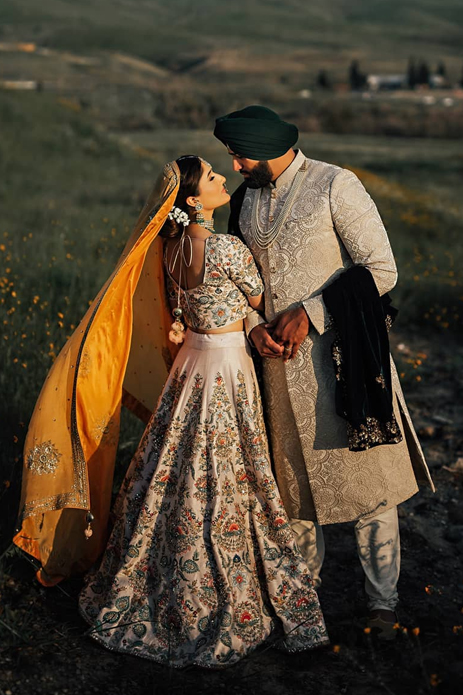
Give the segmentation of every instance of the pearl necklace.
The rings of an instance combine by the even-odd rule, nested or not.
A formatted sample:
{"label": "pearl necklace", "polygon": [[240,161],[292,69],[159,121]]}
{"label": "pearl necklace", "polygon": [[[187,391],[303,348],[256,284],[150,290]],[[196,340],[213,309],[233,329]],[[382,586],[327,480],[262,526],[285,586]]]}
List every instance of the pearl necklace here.
{"label": "pearl necklace", "polygon": [[262,230],[259,224],[259,217],[258,215],[259,205],[262,193],[262,189],[255,193],[253,201],[251,220],[251,232],[254,242],[262,249],[267,249],[272,245],[279,235],[301,186],[308,168],[307,162],[304,161],[294,177],[292,184],[285,202],[278,216],[273,225],[266,230]]}

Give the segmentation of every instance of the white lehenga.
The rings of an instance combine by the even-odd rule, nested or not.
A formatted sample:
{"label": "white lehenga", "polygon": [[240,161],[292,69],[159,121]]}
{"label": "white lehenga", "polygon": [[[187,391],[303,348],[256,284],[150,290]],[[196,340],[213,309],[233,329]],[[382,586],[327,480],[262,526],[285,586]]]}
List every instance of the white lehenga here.
{"label": "white lehenga", "polygon": [[221,667],[234,663],[273,634],[283,648],[296,651],[315,647],[328,641],[320,606],[308,569],[299,553],[272,474],[260,400],[253,364],[244,333],[200,334],[188,331],[159,401],[133,459],[115,505],[115,524],[99,569],[90,574],[80,597],[81,614],[93,626],[89,634],[110,649],[142,656],[177,667],[193,664],[210,667]]}

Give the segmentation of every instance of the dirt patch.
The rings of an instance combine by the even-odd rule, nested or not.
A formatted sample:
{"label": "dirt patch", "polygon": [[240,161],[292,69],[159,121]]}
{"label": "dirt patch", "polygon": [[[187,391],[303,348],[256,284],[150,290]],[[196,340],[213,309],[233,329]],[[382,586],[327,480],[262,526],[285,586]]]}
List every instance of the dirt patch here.
{"label": "dirt patch", "polygon": [[405,391],[437,488],[435,495],[426,489],[401,506],[402,570],[399,588],[401,600],[396,641],[383,645],[357,625],[365,611],[361,570],[356,554],[352,523],[325,527],[327,550],[320,597],[331,639],[331,647],[295,655],[284,655],[272,645],[265,646],[239,664],[224,671],[209,671],[193,668],[180,671],[164,668],[148,661],[107,651],[85,635],[87,627],[78,615],[76,604],[81,582],[75,578],[53,589],[43,590],[33,579],[34,569],[30,561],[13,549],[2,560],[0,624],[0,691],[5,695],[43,695],[85,693],[120,695],[142,690],[148,695],[174,694],[197,695],[260,693],[267,695],[337,694],[356,695],[438,693],[448,695],[459,694],[463,677],[463,589],[461,555],[463,551],[463,464],[458,460],[463,458],[463,348],[447,340],[400,336],[393,341],[399,369],[404,375]]}

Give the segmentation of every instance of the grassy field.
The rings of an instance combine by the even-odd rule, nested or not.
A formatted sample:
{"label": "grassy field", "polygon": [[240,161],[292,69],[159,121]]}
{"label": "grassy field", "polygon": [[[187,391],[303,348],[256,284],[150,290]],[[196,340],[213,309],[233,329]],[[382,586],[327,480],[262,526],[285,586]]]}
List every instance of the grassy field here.
{"label": "grassy field", "polygon": [[[396,331],[405,342],[400,363],[420,424],[440,435],[426,444],[440,485],[438,500],[431,502],[429,494],[411,501],[401,519],[405,553],[403,594],[405,607],[404,621],[416,632],[403,632],[395,645],[382,650],[354,627],[353,616],[364,609],[358,591],[361,586],[351,531],[343,525],[326,531],[331,550],[321,594],[336,651],[287,658],[266,649],[228,674],[174,674],[102,651],[85,639],[75,606],[79,580],[45,593],[32,583],[32,568],[11,550],[0,561],[0,628],[2,665],[10,691],[15,695],[55,692],[111,692],[122,695],[141,684],[149,693],[202,693],[255,691],[279,695],[351,693],[357,695],[458,692],[462,597],[454,545],[461,540],[461,484],[443,469],[457,456],[463,456],[461,397],[463,353],[451,347],[461,333],[463,302],[463,204],[460,193],[463,158],[461,142],[325,135],[301,135],[300,144],[305,154],[355,169],[376,201],[387,225],[399,267],[399,284],[392,297],[400,310]],[[230,172],[230,158],[208,130],[104,131],[72,100],[45,94],[16,94],[0,92],[0,195],[2,214],[0,227],[1,387],[0,529],[2,550],[9,545],[17,511],[24,437],[29,417],[48,368],[115,263],[161,164],[181,154],[198,152],[226,175],[231,189],[241,180]],[[118,459],[119,479],[140,435],[140,425],[125,415]],[[216,228],[225,228],[226,214],[221,210]],[[435,412],[442,418],[436,430]]]}
{"label": "grassy field", "polygon": [[277,76],[288,73],[288,67],[299,72],[308,71],[313,63],[329,68],[336,75],[344,74],[346,65],[353,56],[369,63],[371,70],[397,71],[411,55],[426,58],[433,63],[445,57],[454,71],[460,71],[463,22],[463,10],[459,0],[414,0],[404,3],[399,0],[379,0],[347,2],[340,0],[308,2],[301,0],[236,0],[232,3],[203,0],[199,3],[188,0],[118,0],[101,0],[97,3],[86,0],[44,0],[39,4],[33,0],[3,0],[0,9],[0,23],[4,40],[36,41],[46,46],[81,52],[116,50],[142,57],[170,67],[186,69],[211,56],[215,56],[211,71],[228,65],[226,72],[246,73],[275,71]]}
{"label": "grassy field", "polygon": [[[73,108],[73,103],[45,95],[0,93],[0,113],[4,133],[0,143],[2,217],[0,231],[0,302],[3,310],[1,346],[2,436],[3,523],[10,534],[16,510],[21,461],[21,449],[27,422],[46,372],[91,299],[111,271],[146,195],[162,163],[184,153],[199,153],[228,175],[231,163],[223,147],[206,131],[155,131],[147,133],[116,133],[109,136]],[[301,136],[300,145],[308,155],[355,169],[373,196],[385,220],[397,259],[400,279],[393,298],[400,309],[398,328],[437,331],[441,336],[461,331],[463,308],[463,249],[460,243],[463,226],[463,206],[458,183],[463,169],[461,146],[453,142],[398,140],[341,136]],[[217,228],[226,227],[226,211],[219,211]],[[126,436],[135,440],[139,430],[129,424]],[[231,189],[240,182],[238,175],[230,173],[228,179]]]}

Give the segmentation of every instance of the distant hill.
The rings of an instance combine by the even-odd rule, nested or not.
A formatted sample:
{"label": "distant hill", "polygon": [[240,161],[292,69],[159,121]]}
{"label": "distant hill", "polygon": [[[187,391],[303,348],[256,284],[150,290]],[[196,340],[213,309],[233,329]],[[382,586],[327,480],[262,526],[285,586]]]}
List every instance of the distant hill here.
{"label": "distant hill", "polygon": [[409,56],[424,57],[432,63],[444,58],[456,74],[463,59],[463,3],[459,0],[315,0],[195,0],[40,0],[3,0],[0,4],[0,41],[33,41],[45,46],[78,52],[121,51],[172,69],[202,71],[206,74],[273,73],[278,77],[322,66],[344,77],[346,64],[355,56],[370,70],[402,70]]}
{"label": "distant hill", "polygon": [[[273,108],[304,131],[428,137],[460,138],[463,133],[463,92],[460,88],[463,64],[463,3],[459,0],[258,0],[97,0],[0,0],[0,89],[35,89],[73,100],[74,108],[85,110],[92,119],[112,131],[149,131],[162,127],[203,128],[217,116],[250,103],[263,103]],[[425,60],[431,73],[440,65],[448,77],[441,92],[421,90],[367,94],[348,90],[349,67],[356,58],[361,74],[404,74],[411,56],[418,62]],[[327,88],[321,87],[318,79],[322,69],[327,77]]]}

